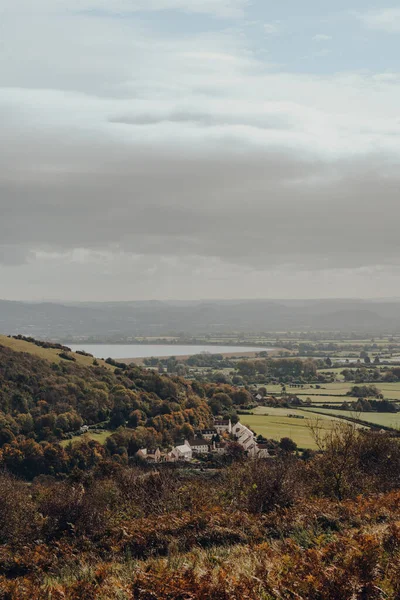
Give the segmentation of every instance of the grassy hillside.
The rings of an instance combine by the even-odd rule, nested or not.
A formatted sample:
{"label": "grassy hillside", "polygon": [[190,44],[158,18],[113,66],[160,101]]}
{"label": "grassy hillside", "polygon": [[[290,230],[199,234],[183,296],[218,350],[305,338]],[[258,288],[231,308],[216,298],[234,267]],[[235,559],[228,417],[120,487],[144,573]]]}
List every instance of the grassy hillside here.
{"label": "grassy hillside", "polygon": [[[10,337],[0,334],[0,345],[11,349],[17,352],[25,352],[33,355],[39,358],[58,364],[66,360],[62,358],[58,355],[62,352],[58,349],[48,348],[43,348],[31,342]],[[80,366],[92,366],[94,358],[78,354],[74,352],[70,352]],[[98,359],[98,364],[114,371],[114,366],[109,365],[102,360]]]}

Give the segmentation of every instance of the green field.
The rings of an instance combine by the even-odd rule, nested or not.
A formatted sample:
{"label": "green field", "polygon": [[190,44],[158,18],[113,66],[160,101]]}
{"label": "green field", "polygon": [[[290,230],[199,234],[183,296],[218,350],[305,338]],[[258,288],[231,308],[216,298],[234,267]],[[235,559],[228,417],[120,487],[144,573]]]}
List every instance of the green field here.
{"label": "green field", "polygon": [[[306,385],[302,388],[298,390],[298,393],[303,395],[304,394],[313,395],[311,394],[320,395],[328,394],[337,395],[345,395],[356,384],[349,382],[336,382],[334,383],[329,383],[319,384],[319,388],[316,388],[315,385],[311,386]],[[287,391],[291,390],[294,388],[287,388]]]}
{"label": "green field", "polygon": [[[335,418],[323,415],[314,416],[307,411],[299,410],[277,408],[259,407],[254,410],[254,414],[240,416],[241,422],[249,427],[258,434],[262,435],[266,438],[279,440],[283,437],[289,437],[295,441],[300,448],[306,448],[315,449],[316,445],[309,426],[311,422],[315,422],[318,418],[320,428],[329,429],[329,423],[336,420]],[[305,417],[303,419],[289,417],[291,414]]]}
{"label": "green field", "polygon": [[[363,421],[374,424],[389,427],[396,429],[400,429],[400,413],[385,413],[363,412],[359,412],[345,411],[334,409],[325,409],[329,410],[329,414],[340,416],[354,417]],[[313,412],[318,409],[309,408],[304,411],[306,412]],[[319,409],[324,412],[324,409]]]}
{"label": "green field", "polygon": [[[331,395],[345,395],[353,387],[354,383],[338,382],[330,383],[319,384],[319,389],[314,385],[310,385],[306,384],[302,387],[292,387],[288,384],[285,391],[289,394],[298,395],[324,395],[322,394]],[[267,394],[280,394],[282,389],[281,385],[266,384]],[[399,388],[398,387],[400,393],[400,384],[398,384]],[[389,385],[397,385],[395,384],[386,384]]]}
{"label": "green field", "polygon": [[[319,388],[305,384],[303,388],[286,386],[286,393],[296,395],[305,400],[308,396],[312,401],[318,397],[318,402],[324,401],[323,397],[327,398],[326,402],[329,402],[329,396],[337,397],[341,396],[344,402],[347,393],[351,390],[354,385],[362,386],[362,383],[356,384],[353,382],[337,382],[329,383],[319,384]],[[381,391],[385,399],[393,400],[400,399],[400,382],[390,383],[376,382],[374,385]],[[266,385],[267,395],[280,395],[282,389],[280,385]],[[333,400],[340,401],[340,398]]]}
{"label": "green field", "polygon": [[70,442],[74,443],[88,438],[96,441],[100,443],[100,444],[104,444],[108,437],[114,432],[109,430],[105,430],[100,433],[90,432],[82,435],[76,436],[70,439],[64,440],[59,443],[63,446],[67,446]]}
{"label": "green field", "polygon": [[390,399],[399,399],[400,401],[400,382],[392,383],[383,383],[379,382],[377,383],[376,384],[377,388],[382,392],[385,398]]}
{"label": "green field", "polygon": [[[348,383],[342,382],[338,382],[336,383],[322,384],[319,389],[308,387],[303,388],[298,390],[298,395],[303,397],[305,395],[310,396],[311,400],[316,396],[330,395],[345,396],[350,389],[355,385],[361,386],[365,384]],[[374,384],[379,389],[386,399],[400,399],[400,382],[390,383],[378,382]],[[287,391],[292,391],[293,388],[287,388]]]}
{"label": "green field", "polygon": [[301,400],[305,401],[308,399],[310,399],[312,403],[321,404],[329,404],[331,403],[336,404],[340,404],[340,405],[344,402],[357,402],[358,398],[350,396],[345,396],[341,395],[337,396],[331,395],[310,395],[296,394]]}

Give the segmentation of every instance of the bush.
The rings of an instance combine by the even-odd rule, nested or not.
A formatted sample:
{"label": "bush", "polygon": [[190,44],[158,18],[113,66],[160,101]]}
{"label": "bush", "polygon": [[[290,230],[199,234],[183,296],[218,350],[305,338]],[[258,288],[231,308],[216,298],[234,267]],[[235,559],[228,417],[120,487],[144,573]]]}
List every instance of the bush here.
{"label": "bush", "polygon": [[229,468],[226,475],[228,482],[227,486],[231,491],[233,502],[237,503],[240,508],[248,511],[253,514],[267,513],[277,508],[286,508],[294,504],[297,499],[303,494],[305,478],[303,476],[303,464],[290,456],[269,460],[251,460],[239,466],[235,465]]}
{"label": "bush", "polygon": [[65,360],[71,361],[72,362],[76,362],[76,358],[71,354],[65,352],[61,352],[60,354],[59,352],[59,357]]}
{"label": "bush", "polygon": [[17,546],[29,542],[38,530],[40,519],[26,485],[7,474],[0,474],[0,543],[6,543]]}

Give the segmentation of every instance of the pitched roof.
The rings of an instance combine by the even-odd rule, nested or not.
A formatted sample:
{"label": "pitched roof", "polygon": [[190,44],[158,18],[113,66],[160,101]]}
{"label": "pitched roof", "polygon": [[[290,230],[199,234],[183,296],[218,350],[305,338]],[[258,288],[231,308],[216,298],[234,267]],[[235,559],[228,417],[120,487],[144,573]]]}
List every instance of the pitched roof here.
{"label": "pitched roof", "polygon": [[187,445],[185,443],[184,445],[176,446],[175,450],[177,450],[181,453],[183,454],[191,452],[191,448]]}
{"label": "pitched roof", "polygon": [[207,446],[209,445],[209,441],[202,438],[195,438],[191,440],[189,440],[189,443],[191,447],[196,446]]}
{"label": "pitched roof", "polygon": [[244,428],[243,431],[242,429],[238,435],[238,439],[240,440],[248,437],[249,436],[254,437],[254,435],[248,428]]}

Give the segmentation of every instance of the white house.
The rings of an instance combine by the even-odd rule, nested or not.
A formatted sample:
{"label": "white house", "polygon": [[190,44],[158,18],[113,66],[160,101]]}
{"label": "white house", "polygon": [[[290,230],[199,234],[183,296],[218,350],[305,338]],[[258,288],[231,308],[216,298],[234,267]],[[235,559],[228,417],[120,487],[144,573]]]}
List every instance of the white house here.
{"label": "white house", "polygon": [[233,432],[233,434],[239,441],[241,437],[248,436],[250,435],[254,437],[254,435],[252,431],[246,426],[241,424],[238,426],[236,426],[240,424],[238,424],[234,426],[236,428]]}
{"label": "white house", "polygon": [[254,443],[251,448],[249,448],[248,452],[248,456],[251,458],[258,458],[258,447],[256,443]]}
{"label": "white house", "polygon": [[242,436],[238,441],[241,446],[247,451],[248,451],[255,447],[256,445],[255,439],[253,435],[251,434],[246,436]]}
{"label": "white house", "polygon": [[265,458],[270,458],[270,454],[268,448],[266,444],[259,444],[255,443],[249,448],[247,453],[249,457],[254,459],[256,458],[260,459]]}
{"label": "white house", "polygon": [[197,432],[199,436],[200,437],[207,440],[212,440],[212,438],[218,434],[218,431],[215,429],[206,429],[204,430],[200,430]]}
{"label": "white house", "polygon": [[242,426],[238,431],[235,436],[235,437],[239,439],[247,435],[253,435],[253,434],[250,429],[246,426]]}
{"label": "white house", "polygon": [[137,456],[144,459],[145,458],[147,457],[147,448],[141,448],[136,452],[136,456]]}
{"label": "white house", "polygon": [[176,447],[170,452],[168,456],[170,460],[175,461],[188,461],[192,460],[193,454],[192,449],[186,439],[184,444]]}
{"label": "white house", "polygon": [[210,450],[210,442],[207,440],[203,438],[195,438],[189,441],[185,439],[185,444],[189,445],[189,446],[195,454],[196,453],[207,454]]}
{"label": "white house", "polygon": [[240,432],[244,429],[248,429],[239,421],[234,425],[232,427],[231,432],[234,436],[238,436],[239,432]]}
{"label": "white house", "polygon": [[254,433],[246,426],[239,422],[234,425],[232,429],[232,433],[236,438],[237,441],[244,449],[249,455],[254,457],[258,455],[256,439]]}
{"label": "white house", "polygon": [[135,454],[138,456],[150,462],[161,462],[164,458],[165,460],[165,453],[164,456],[161,452],[159,448],[158,448],[154,450],[149,450],[146,448],[142,448]]}
{"label": "white house", "polygon": [[260,443],[258,444],[257,445],[257,451],[258,449],[257,456],[259,458],[268,458],[271,456],[270,455],[267,444],[264,444]]}
{"label": "white house", "polygon": [[214,427],[216,431],[220,434],[226,432],[230,433],[232,432],[232,428],[231,419],[227,420],[215,418],[214,421]]}
{"label": "white house", "polygon": [[227,443],[225,442],[213,442],[212,451],[214,453],[221,455],[226,454],[227,450]]}

